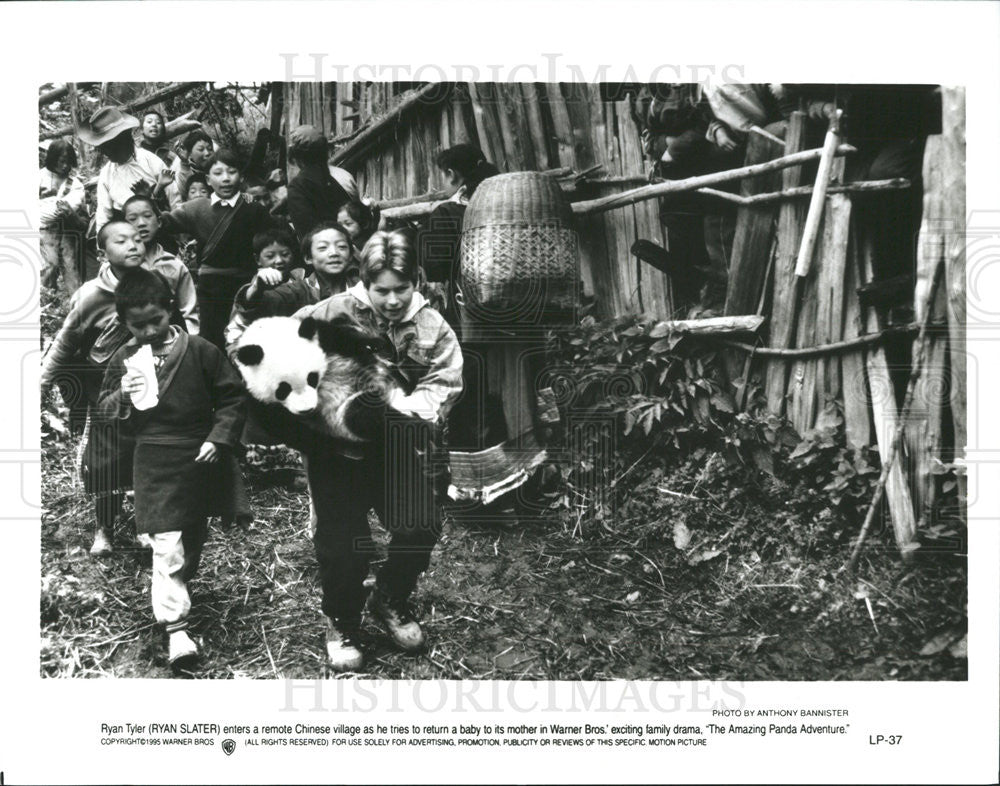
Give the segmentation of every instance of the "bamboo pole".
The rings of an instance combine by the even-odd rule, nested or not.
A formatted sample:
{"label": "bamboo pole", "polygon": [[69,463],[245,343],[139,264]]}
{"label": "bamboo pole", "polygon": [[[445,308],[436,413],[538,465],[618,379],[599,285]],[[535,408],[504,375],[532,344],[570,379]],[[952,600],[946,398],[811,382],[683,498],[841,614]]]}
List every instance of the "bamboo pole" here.
{"label": "bamboo pole", "polygon": [[[121,112],[129,113],[163,101],[204,84],[204,82],[184,82],[171,85],[120,107]],[[72,125],[39,135],[40,140],[50,139],[65,136],[74,132]]]}
{"label": "bamboo pole", "polygon": [[[843,185],[831,185],[826,190],[827,194],[847,193],[846,194],[874,192],[892,190],[904,190],[911,187],[911,182],[904,178],[895,178],[893,179],[866,181],[858,181]],[[777,192],[740,197],[742,204],[749,205],[804,197],[814,195],[814,186],[801,186]],[[703,193],[709,189],[702,189]]]}
{"label": "bamboo pole", "polygon": [[[775,201],[783,201],[811,196],[814,191],[814,186],[800,186],[780,191],[748,196],[744,196],[707,187],[697,189],[697,193],[727,201],[742,206],[754,205]],[[904,190],[911,187],[911,182],[904,178],[867,181],[858,181],[848,184],[827,187],[827,194],[839,194],[868,193],[895,190]],[[392,213],[385,213],[389,218],[418,218],[430,213],[437,201],[446,197],[447,193],[442,190],[412,197],[390,200],[382,204],[391,211],[404,206],[414,206],[425,201],[423,207],[399,216]],[[583,181],[600,185],[642,180],[639,178],[604,178]],[[565,172],[564,168],[544,173],[551,174]],[[564,193],[573,194],[574,188],[564,188]]]}
{"label": "bamboo pole", "polygon": [[863,524],[846,566],[847,573],[853,573],[860,555],[861,549],[869,533],[879,506],[884,495],[889,475],[899,453],[905,431],[908,418],[913,405],[917,383],[921,375],[925,359],[927,342],[927,332],[931,322],[934,300],[944,272],[944,259],[939,258],[935,267],[931,285],[924,302],[923,316],[915,346],[913,365],[909,379],[902,409],[896,420],[895,430],[886,455],[883,459],[882,468],[877,485]]}
{"label": "bamboo pole", "polygon": [[[703,188],[801,165],[820,158],[824,150],[820,148],[800,152],[762,163],[715,173],[650,185],[602,198],[574,203],[573,212],[579,215],[586,215],[605,211],[668,195],[693,191]],[[834,152],[835,157],[855,153],[857,149],[850,145],[839,145]]]}
{"label": "bamboo pole", "polygon": [[892,326],[875,333],[840,341],[804,348],[780,348],[758,347],[745,343],[729,340],[721,341],[727,346],[763,357],[788,358],[811,358],[853,351],[869,345],[880,343],[887,337],[911,335],[919,331],[919,324]]}
{"label": "bamboo pole", "polygon": [[809,271],[825,206],[825,199],[835,154],[839,141],[839,124],[842,113],[838,108],[831,119],[821,154],[813,191],[803,231],[803,236],[795,268],[795,275],[800,278],[805,278]]}
{"label": "bamboo pole", "polygon": [[671,333],[683,333],[695,335],[714,335],[738,332],[757,332],[765,321],[765,317],[761,315],[743,315],[739,316],[728,316],[699,319],[659,321],[651,328],[651,332],[656,331],[658,335],[665,336]]}
{"label": "bamboo pole", "polygon": [[750,197],[746,197],[733,193],[706,187],[697,190],[697,193],[710,196],[740,205],[746,205],[750,203]]}

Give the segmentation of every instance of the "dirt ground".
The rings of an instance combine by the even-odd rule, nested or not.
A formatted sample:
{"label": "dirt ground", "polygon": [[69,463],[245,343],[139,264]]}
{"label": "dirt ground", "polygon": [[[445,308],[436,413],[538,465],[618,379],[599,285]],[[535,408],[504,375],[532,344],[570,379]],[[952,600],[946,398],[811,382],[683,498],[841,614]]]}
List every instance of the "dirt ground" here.
{"label": "dirt ground", "polygon": [[[876,534],[854,579],[840,573],[853,532],[833,531],[829,521],[798,522],[774,486],[736,486],[718,457],[709,455],[672,468],[655,459],[635,473],[610,522],[593,521],[585,513],[524,511],[518,521],[451,517],[414,600],[430,642],[426,653],[412,657],[395,652],[377,623],[365,621],[366,676],[385,678],[507,679],[964,680],[968,662],[962,654],[967,578],[961,554],[932,554],[904,572],[887,533]],[[249,475],[257,521],[248,528],[213,530],[198,578],[192,583],[193,631],[204,647],[198,678],[305,678],[326,675],[316,564],[307,532],[307,498],[287,472]],[[75,439],[61,438],[46,447],[41,565],[41,674],[53,677],[169,677],[165,634],[153,625],[149,605],[149,555],[134,545],[128,514],[116,533],[117,552],[105,559],[90,558],[91,512],[73,477]]]}

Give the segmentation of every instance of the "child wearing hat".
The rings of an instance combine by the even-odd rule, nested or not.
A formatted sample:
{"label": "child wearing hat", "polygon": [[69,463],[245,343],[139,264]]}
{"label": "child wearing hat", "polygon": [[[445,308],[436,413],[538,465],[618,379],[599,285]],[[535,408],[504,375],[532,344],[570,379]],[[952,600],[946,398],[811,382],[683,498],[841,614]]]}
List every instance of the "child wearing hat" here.
{"label": "child wearing hat", "polygon": [[138,193],[152,194],[157,199],[173,178],[173,174],[156,154],[141,147],[136,147],[132,133],[140,124],[136,118],[123,113],[115,107],[103,107],[92,114],[88,122],[79,129],[79,136],[82,141],[95,147],[110,160],[100,169],[96,190],[97,195],[96,228],[98,232],[112,219],[120,216],[120,211],[127,200]]}

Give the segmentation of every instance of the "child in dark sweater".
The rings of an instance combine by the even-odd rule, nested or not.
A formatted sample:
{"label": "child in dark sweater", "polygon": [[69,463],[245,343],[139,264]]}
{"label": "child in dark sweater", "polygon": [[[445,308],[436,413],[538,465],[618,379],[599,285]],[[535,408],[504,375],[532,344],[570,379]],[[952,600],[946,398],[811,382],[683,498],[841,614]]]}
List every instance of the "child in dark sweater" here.
{"label": "child in dark sweater", "polygon": [[241,163],[233,152],[221,149],[211,158],[207,180],[213,192],[209,199],[199,198],[188,201],[161,217],[161,225],[164,230],[189,234],[197,239],[199,251],[197,293],[201,311],[200,335],[222,349],[224,345],[224,335],[236,293],[253,278],[257,268],[252,242],[254,235],[271,226],[274,222],[265,208],[246,199],[240,192],[242,182]]}
{"label": "child in dark sweater", "polygon": [[[99,414],[105,421],[116,422],[136,440],[133,461],[137,529],[153,549],[152,603],[156,621],[165,625],[169,636],[169,658],[174,667],[188,665],[197,654],[197,647],[186,631],[191,603],[186,584],[196,572],[207,535],[207,519],[233,498],[241,480],[232,449],[239,437],[245,417],[243,388],[238,374],[220,350],[198,336],[190,336],[169,323],[174,302],[168,285],[158,274],[138,268],[125,274],[115,293],[115,308],[133,338],[110,359],[99,399]],[[139,359],[147,352],[152,368],[143,369]]]}

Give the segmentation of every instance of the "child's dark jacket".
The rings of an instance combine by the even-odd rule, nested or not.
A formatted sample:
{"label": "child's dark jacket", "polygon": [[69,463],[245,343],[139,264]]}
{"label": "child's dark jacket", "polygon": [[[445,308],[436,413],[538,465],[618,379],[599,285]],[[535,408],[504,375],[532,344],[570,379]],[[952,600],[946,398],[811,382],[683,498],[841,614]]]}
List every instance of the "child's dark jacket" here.
{"label": "child's dark jacket", "polygon": [[[126,370],[124,361],[140,348],[133,339],[111,358],[100,395],[99,410],[101,417],[117,419],[122,429],[132,434],[136,442],[134,480],[138,531],[151,533],[182,530],[213,514],[232,518],[247,511],[245,491],[233,450],[241,433],[245,417],[244,389],[238,374],[220,350],[202,338],[180,333],[169,356],[157,373],[160,402],[150,410],[137,411],[121,392],[121,379]],[[211,465],[193,462],[203,442],[210,442],[219,447],[219,461]]]}

